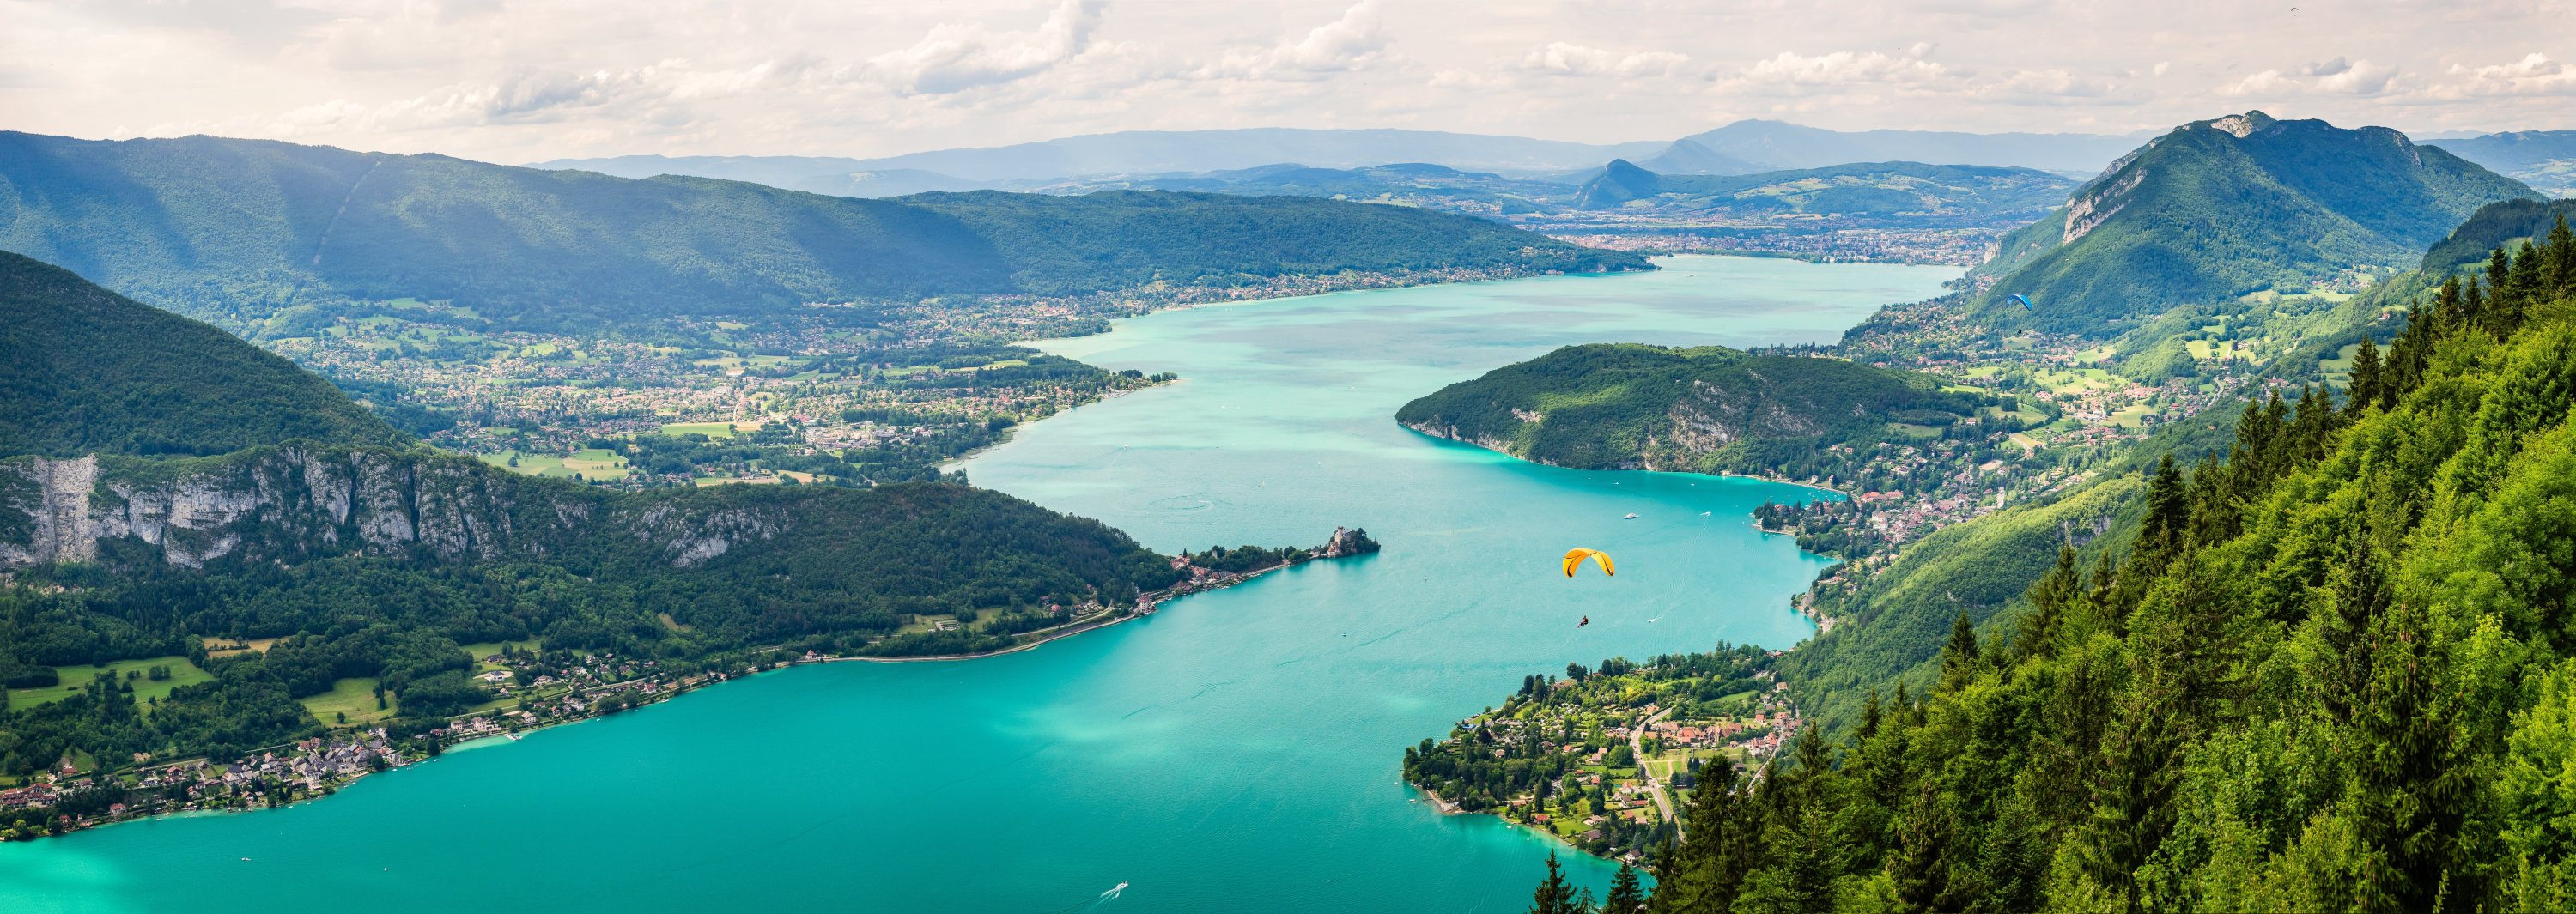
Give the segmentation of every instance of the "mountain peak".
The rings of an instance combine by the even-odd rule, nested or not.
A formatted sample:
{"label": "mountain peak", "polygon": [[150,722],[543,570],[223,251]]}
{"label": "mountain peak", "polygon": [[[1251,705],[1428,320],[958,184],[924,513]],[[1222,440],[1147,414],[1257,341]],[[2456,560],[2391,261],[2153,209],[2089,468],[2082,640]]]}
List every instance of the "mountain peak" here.
{"label": "mountain peak", "polygon": [[[2308,286],[2365,267],[2407,267],[2481,205],[2537,196],[2527,187],[2432,147],[2416,147],[2395,131],[2382,127],[2340,128],[2321,120],[2280,121],[2259,110],[2184,125],[2139,147],[2079,190],[2056,216],[2006,237],[1997,256],[1977,271],[2001,280],[1978,299],[1981,314],[2001,324],[2089,334],[2106,334],[2121,326],[2110,319],[2152,316],[2179,305],[2209,304],[2268,289]],[[2016,292],[2048,306],[2030,310],[2004,302]]]}
{"label": "mountain peak", "polygon": [[1614,159],[1603,167],[1602,172],[1584,183],[1577,195],[1576,204],[1577,209],[1613,209],[1629,201],[1654,196],[1662,191],[1662,176],[1623,159]]}
{"label": "mountain peak", "polygon": [[2276,119],[2259,110],[2251,110],[2246,113],[2226,116],[2208,121],[2200,122],[2192,126],[2206,126],[2235,136],[2241,139],[2278,123]]}

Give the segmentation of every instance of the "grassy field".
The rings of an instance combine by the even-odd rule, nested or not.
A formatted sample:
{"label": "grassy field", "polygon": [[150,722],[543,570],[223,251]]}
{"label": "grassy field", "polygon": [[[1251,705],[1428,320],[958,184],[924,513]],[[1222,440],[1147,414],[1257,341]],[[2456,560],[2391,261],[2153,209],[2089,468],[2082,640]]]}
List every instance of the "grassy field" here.
{"label": "grassy field", "polygon": [[2251,361],[2257,360],[2257,345],[2249,341],[2229,341],[2189,340],[2184,343],[2192,358],[2201,360],[2228,359]]}
{"label": "grassy field", "polygon": [[373,678],[346,678],[335,681],[332,691],[300,700],[306,709],[325,725],[341,726],[338,715],[345,714],[347,726],[369,724],[393,717],[400,710],[394,695],[387,693],[385,709],[378,709],[373,692],[379,680]]}
{"label": "grassy field", "polygon": [[783,356],[768,356],[757,355],[748,357],[726,357],[695,360],[692,364],[698,367],[714,368],[729,372],[749,368],[771,368],[783,365],[804,363],[798,360]]}
{"label": "grassy field", "polygon": [[2343,346],[2334,358],[2321,360],[2319,366],[2321,373],[2328,384],[2337,388],[2347,387],[2350,382],[2351,368],[2361,344],[2357,342]]}
{"label": "grassy field", "polygon": [[[48,704],[76,695],[101,671],[108,671],[123,680],[129,672],[134,674],[130,681],[136,701],[148,703],[166,698],[174,688],[211,680],[211,676],[181,654],[149,659],[119,661],[102,666],[82,665],[55,667],[61,683],[56,686],[43,688],[8,690],[10,708],[25,708]],[[146,671],[153,666],[168,666],[171,672],[171,678],[159,681],[150,680]]]}
{"label": "grassy field", "polygon": [[[567,456],[524,454],[515,451],[477,455],[484,462],[522,474],[560,478],[580,477],[592,481],[623,479],[632,472],[622,457],[615,452],[602,449],[586,449]],[[510,465],[514,458],[517,466]]]}
{"label": "grassy field", "polygon": [[513,646],[523,651],[536,649],[540,643],[534,639],[511,642],[486,642],[462,645],[463,649],[476,663],[475,672],[479,673],[502,668],[498,665],[485,662],[483,658],[499,654],[505,646]]}
{"label": "grassy field", "polygon": [[274,638],[250,639],[246,641],[235,641],[214,637],[203,637],[201,642],[210,658],[218,658],[253,652],[264,653],[282,638]]}
{"label": "grassy field", "polygon": [[723,439],[757,430],[763,423],[756,421],[746,421],[739,423],[711,422],[707,423],[669,423],[662,426],[661,434],[675,436],[693,433],[705,435],[712,439]]}

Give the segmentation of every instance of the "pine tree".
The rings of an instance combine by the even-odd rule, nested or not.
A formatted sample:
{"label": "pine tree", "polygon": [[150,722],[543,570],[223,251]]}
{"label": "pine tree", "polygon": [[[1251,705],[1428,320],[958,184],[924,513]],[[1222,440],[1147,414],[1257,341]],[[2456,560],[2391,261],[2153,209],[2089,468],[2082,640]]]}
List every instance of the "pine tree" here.
{"label": "pine tree", "polygon": [[1942,689],[1954,689],[1974,676],[1979,668],[1979,649],[1975,632],[1966,614],[1963,610],[1954,618],[1954,624],[1941,656]]}
{"label": "pine tree", "polygon": [[1587,906],[1580,905],[1573,888],[1564,877],[1557,855],[1552,852],[1546,861],[1547,874],[1535,891],[1530,914],[1588,914]]}
{"label": "pine tree", "polygon": [[1646,898],[1637,873],[1633,867],[1623,862],[1614,876],[1613,883],[1600,909],[1601,914],[1633,914],[1644,909]]}
{"label": "pine tree", "polygon": [[[2146,511],[2131,561],[2140,565],[2141,574],[2135,576],[2142,581],[2159,573],[2181,548],[2188,528],[2189,504],[2183,476],[2169,452],[2161,457],[2151,478],[2146,496]],[[2262,409],[2249,410],[2245,422],[2259,426],[2268,421],[2261,417]],[[2269,433],[2259,431],[2250,435],[2240,426],[2240,438],[2269,439]],[[2262,455],[2255,453],[2252,460],[2259,463]]]}
{"label": "pine tree", "polygon": [[[2076,555],[2072,545],[2062,544],[2053,569],[2027,592],[2033,608],[2014,638],[2012,647],[2018,661],[2054,654],[2057,635],[2073,602],[2081,593],[2081,577],[2075,566]],[[1875,694],[1873,690],[1871,708],[1875,710]]]}
{"label": "pine tree", "polygon": [[2576,291],[2576,233],[2572,233],[2566,220],[2565,211],[2561,209],[2542,249],[2547,253],[2539,272],[2541,280],[2540,293],[2553,300]]}

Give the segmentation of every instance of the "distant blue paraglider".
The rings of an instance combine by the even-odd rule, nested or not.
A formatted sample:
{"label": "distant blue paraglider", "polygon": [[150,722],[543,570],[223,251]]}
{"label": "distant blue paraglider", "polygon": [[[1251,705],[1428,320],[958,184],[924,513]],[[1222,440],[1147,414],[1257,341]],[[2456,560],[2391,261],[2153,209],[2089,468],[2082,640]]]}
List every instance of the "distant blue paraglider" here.
{"label": "distant blue paraglider", "polygon": [[2027,311],[2031,311],[2035,310],[2031,302],[2025,295],[2016,293],[2007,296],[2008,301],[2020,304]]}

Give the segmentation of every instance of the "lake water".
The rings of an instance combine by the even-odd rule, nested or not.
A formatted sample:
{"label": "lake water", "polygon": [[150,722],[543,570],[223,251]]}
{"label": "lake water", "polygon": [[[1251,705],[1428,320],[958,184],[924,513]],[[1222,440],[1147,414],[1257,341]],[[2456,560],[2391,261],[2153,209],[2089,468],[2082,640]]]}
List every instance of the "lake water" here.
{"label": "lake water", "polygon": [[[1749,527],[1746,513],[1762,501],[1813,497],[1808,490],[1741,479],[1548,469],[1407,432],[1390,419],[1405,400],[1566,343],[1606,341],[1740,345],[1830,340],[1881,303],[1931,297],[1956,269],[1682,257],[1660,272],[1366,292],[1167,312],[1045,348],[1111,368],[1178,372],[1184,380],[1036,423],[966,466],[976,483],[1110,523],[1164,552],[1219,543],[1317,544],[1337,525],[1363,526],[1386,545],[1379,556],[1310,565],[1169,605],[1158,615],[1015,655],[954,664],[829,664],[784,671],[364,780],[334,797],[285,810],[137,822],[0,849],[0,912],[154,912],[318,909],[681,912],[814,909],[893,912],[1522,911],[1551,845],[1485,817],[1441,817],[1398,780],[1401,750],[1509,693],[1528,674],[1734,642],[1788,647],[1811,631],[1786,605],[1823,563]],[[1613,552],[1620,575],[1562,578],[1556,557],[1576,544]],[[1608,868],[1577,860],[1577,878],[1599,887]]]}

